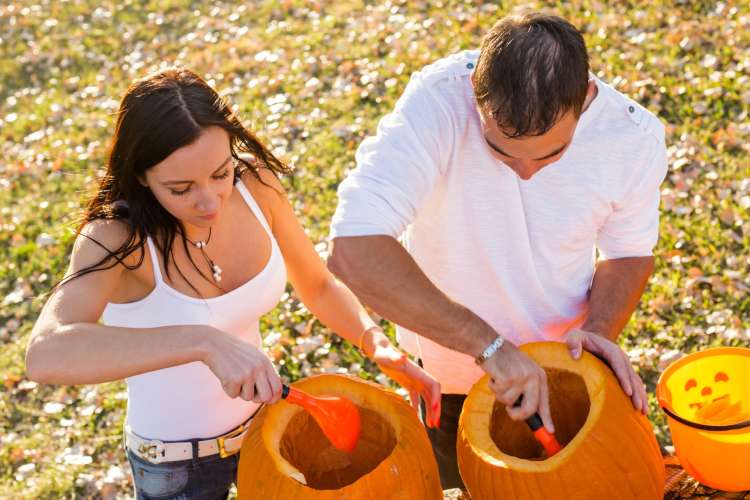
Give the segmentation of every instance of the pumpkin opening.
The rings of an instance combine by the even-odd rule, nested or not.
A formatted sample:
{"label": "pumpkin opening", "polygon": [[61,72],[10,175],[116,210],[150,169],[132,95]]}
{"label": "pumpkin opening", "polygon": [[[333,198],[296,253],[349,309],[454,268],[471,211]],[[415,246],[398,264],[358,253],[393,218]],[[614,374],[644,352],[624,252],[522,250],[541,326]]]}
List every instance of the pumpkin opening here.
{"label": "pumpkin opening", "polygon": [[282,457],[303,474],[308,487],[321,490],[338,489],[353,483],[376,468],[380,463],[390,455],[396,444],[395,431],[388,421],[375,411],[358,406],[361,418],[362,429],[358,445],[352,453],[347,453],[336,448],[329,441],[313,418],[306,411],[300,411],[291,418],[281,439],[280,450]]}
{"label": "pumpkin opening", "polygon": [[[591,404],[584,380],[581,376],[568,371],[553,369],[545,369],[547,375],[549,391],[551,412],[555,429],[555,436],[563,447],[571,441],[586,422]],[[490,426],[490,436],[500,451],[506,454],[523,459],[536,460],[543,460],[547,458],[542,446],[534,437],[532,432],[525,422],[511,420],[503,404],[496,401],[493,408]]]}

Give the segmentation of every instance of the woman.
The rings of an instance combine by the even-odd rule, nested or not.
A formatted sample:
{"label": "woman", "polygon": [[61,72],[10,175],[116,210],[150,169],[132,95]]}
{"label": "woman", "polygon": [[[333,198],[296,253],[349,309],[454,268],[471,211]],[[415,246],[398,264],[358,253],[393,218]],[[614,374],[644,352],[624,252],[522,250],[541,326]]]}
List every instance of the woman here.
{"label": "woman", "polygon": [[186,69],[167,69],[131,84],[121,103],[105,176],[86,208],[65,279],[53,291],[33,330],[26,358],[28,377],[41,383],[92,384],[127,378],[128,398],[126,442],[138,498],[223,498],[235,478],[239,450],[247,423],[262,403],[272,404],[279,401],[282,383],[275,369],[260,347],[259,318],[277,305],[288,277],[303,302],[322,322],[359,347],[411,393],[415,403],[420,395],[429,403],[428,425],[435,425],[439,414],[439,384],[394,348],[351,293],[329,273],[296,218],[276,176],[289,170],[243,126],[227,104],[203,79]]}

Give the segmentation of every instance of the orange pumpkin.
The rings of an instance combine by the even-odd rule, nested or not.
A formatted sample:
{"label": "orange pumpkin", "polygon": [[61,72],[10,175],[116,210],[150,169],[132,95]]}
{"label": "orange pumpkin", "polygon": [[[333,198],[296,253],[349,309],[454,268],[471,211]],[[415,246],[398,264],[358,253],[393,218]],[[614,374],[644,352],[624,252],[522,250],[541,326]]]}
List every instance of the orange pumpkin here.
{"label": "orange pumpkin", "polygon": [[578,360],[572,359],[566,345],[553,342],[542,342],[524,345],[521,349],[544,368],[548,376],[551,410],[557,438],[564,447],[558,454],[546,459],[542,448],[524,422],[510,420],[503,404],[497,403],[486,376],[475,384],[468,395],[460,418],[457,449],[460,472],[469,492],[474,500],[501,498],[545,499],[560,498],[581,500],[610,498],[647,500],[663,498],[665,471],[659,447],[647,418],[635,410],[608,366],[587,352]]}
{"label": "orange pumpkin", "polygon": [[263,408],[252,422],[241,451],[238,474],[238,499],[298,500],[309,499],[412,499],[443,499],[437,466],[426,432],[416,413],[401,397],[377,384],[342,375],[318,375],[296,382],[293,386],[315,395],[329,395],[347,397],[359,408],[362,420],[362,432],[356,449],[351,453],[342,452],[331,445],[310,415],[301,408],[285,401]]}

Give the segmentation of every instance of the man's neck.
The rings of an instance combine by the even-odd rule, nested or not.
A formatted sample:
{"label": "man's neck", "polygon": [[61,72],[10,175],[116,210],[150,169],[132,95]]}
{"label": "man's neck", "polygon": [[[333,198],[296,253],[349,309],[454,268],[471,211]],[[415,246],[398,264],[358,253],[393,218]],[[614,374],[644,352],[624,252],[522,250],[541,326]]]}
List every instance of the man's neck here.
{"label": "man's neck", "polygon": [[596,83],[593,79],[588,81],[593,84],[593,91],[587,94],[581,113],[585,112],[593,101],[598,95],[598,87]]}

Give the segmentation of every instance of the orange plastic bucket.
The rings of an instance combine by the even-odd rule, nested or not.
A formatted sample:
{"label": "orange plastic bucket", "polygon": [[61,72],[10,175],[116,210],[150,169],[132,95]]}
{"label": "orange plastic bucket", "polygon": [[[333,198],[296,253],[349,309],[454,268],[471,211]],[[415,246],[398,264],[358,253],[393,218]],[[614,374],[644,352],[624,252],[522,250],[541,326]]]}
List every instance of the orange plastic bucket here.
{"label": "orange plastic bucket", "polygon": [[688,355],[671,364],[659,378],[656,391],[659,403],[666,414],[676,453],[684,469],[699,482],[710,487],[726,491],[742,491],[750,489],[750,349],[735,347],[718,347]]}

